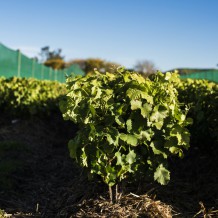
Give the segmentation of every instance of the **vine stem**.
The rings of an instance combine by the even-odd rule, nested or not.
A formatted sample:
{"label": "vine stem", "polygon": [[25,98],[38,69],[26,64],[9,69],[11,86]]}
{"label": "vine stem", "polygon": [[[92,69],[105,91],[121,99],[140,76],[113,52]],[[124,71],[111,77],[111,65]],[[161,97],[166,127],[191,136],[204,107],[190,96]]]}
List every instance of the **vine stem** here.
{"label": "vine stem", "polygon": [[115,189],[116,193],[115,191],[115,198],[117,202],[119,196],[118,189],[118,185],[117,183]]}
{"label": "vine stem", "polygon": [[112,187],[111,186],[107,186],[109,187],[109,191],[110,201],[111,205],[113,202],[113,194]]}

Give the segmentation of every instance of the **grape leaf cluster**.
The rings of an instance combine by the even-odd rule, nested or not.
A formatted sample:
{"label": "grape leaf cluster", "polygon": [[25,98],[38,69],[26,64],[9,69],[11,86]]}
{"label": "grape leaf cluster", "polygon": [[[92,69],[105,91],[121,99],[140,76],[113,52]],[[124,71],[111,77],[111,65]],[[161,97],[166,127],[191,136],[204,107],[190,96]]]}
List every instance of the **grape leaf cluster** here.
{"label": "grape leaf cluster", "polygon": [[109,73],[103,74],[96,72],[92,75],[88,75],[84,77],[68,77],[66,82],[68,92],[65,100],[60,103],[60,107],[63,114],[64,119],[73,121],[78,124],[79,128],[76,137],[70,140],[68,145],[71,157],[76,159],[79,164],[87,169],[92,174],[100,175],[104,182],[110,186],[114,185],[125,179],[135,179],[135,177],[143,176],[147,177],[152,176],[154,180],[163,185],[167,184],[170,179],[170,173],[168,169],[167,161],[168,157],[174,155],[183,157],[183,150],[189,148],[190,134],[186,127],[193,121],[189,118],[186,118],[187,111],[182,111],[177,98],[178,94],[174,86],[179,80],[178,75],[169,73],[163,74],[159,71],[151,82],[148,78],[144,78],[139,74],[126,71],[124,68],[118,68],[116,73]]}

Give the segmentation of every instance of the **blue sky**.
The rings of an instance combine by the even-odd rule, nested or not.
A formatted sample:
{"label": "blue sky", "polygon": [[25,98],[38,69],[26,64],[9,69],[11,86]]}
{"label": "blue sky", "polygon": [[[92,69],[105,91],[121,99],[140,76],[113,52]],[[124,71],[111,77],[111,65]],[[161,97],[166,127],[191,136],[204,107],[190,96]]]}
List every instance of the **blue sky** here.
{"label": "blue sky", "polygon": [[140,60],[152,60],[158,68],[163,71],[169,70],[173,68],[187,67],[194,68],[215,68],[218,63],[218,0],[34,0],[0,0],[0,42],[9,47],[15,49],[21,49],[22,52],[30,57],[36,56],[40,51],[41,47],[48,45],[52,50],[61,48],[66,61],[79,58],[101,58],[105,60],[119,63],[127,67],[132,67]]}

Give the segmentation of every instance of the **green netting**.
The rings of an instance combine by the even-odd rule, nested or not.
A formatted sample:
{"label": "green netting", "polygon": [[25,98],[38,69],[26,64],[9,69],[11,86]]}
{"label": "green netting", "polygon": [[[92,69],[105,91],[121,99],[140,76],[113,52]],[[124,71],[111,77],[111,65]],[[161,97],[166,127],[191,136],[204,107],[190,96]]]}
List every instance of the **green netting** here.
{"label": "green netting", "polygon": [[14,51],[10,49],[8,49],[1,44],[0,45],[0,75],[2,76],[9,77],[14,76],[14,74],[18,72],[18,59],[17,52]]}
{"label": "green netting", "polygon": [[2,76],[8,78],[13,76],[30,78],[30,77],[42,80],[55,80],[61,82],[65,82],[65,75],[70,75],[72,74],[76,76],[79,75],[85,75],[84,71],[81,70],[78,65],[73,65],[63,70],[55,70],[51,68],[45,66],[45,65],[37,63],[35,59],[31,59],[21,53],[19,50],[15,51],[11,49],[8,48],[0,43],[0,76]]}
{"label": "green netting", "polygon": [[210,71],[196,72],[188,74],[185,74],[181,75],[181,78],[185,78],[198,79],[204,79],[215,82],[218,82],[218,70],[212,70],[214,71]]}

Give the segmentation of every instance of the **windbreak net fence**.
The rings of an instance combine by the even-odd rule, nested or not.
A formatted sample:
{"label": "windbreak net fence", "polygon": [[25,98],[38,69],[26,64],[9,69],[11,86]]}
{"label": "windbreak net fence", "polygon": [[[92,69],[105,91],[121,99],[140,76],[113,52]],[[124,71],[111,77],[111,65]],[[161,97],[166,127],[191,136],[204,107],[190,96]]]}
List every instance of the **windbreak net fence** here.
{"label": "windbreak net fence", "polygon": [[78,65],[72,65],[68,68],[61,70],[55,70],[42,64],[38,63],[35,59],[31,59],[24,55],[18,50],[16,51],[8,48],[2,44],[0,42],[0,76],[7,78],[12,77],[16,77],[35,78],[41,80],[53,80],[58,81],[62,83],[64,83],[66,78],[66,75],[70,75],[72,74],[76,76],[79,75],[85,75],[85,74],[80,68]]}
{"label": "windbreak net fence", "polygon": [[183,74],[179,77],[184,78],[199,79],[203,79],[211,81],[218,83],[218,70],[215,70],[211,71],[204,71],[196,72],[188,74]]}

